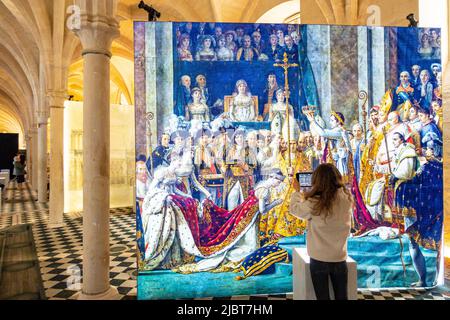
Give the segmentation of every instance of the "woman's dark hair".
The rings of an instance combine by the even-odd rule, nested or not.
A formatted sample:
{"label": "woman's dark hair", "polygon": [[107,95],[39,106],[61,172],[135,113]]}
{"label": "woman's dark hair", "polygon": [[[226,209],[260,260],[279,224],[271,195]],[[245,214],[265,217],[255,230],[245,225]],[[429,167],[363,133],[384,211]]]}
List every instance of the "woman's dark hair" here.
{"label": "woman's dark hair", "polygon": [[23,165],[25,165],[26,158],[24,154],[21,154],[19,155],[20,159],[20,163]]}
{"label": "woman's dark hair", "polygon": [[312,187],[310,191],[305,194],[305,199],[313,198],[318,200],[313,207],[314,215],[323,215],[325,219],[332,214],[331,210],[337,195],[338,190],[341,188],[347,196],[350,201],[353,201],[350,193],[345,186],[342,176],[336,167],[332,164],[325,163],[318,166],[312,176]]}

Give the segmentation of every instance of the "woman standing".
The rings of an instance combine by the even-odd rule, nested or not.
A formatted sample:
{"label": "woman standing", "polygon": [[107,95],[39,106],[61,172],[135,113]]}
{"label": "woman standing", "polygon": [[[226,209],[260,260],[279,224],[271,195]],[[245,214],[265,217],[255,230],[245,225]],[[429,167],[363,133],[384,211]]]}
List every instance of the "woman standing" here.
{"label": "woman standing", "polygon": [[312,280],[317,300],[330,300],[328,278],[330,276],[336,300],[348,300],[348,295],[347,291],[348,271],[346,263],[347,255],[347,239],[350,233],[352,212],[352,198],[350,193],[346,188],[340,173],[334,165],[326,163],[319,165],[312,175],[312,189],[307,193],[300,192],[298,181],[294,178],[294,187],[297,191],[292,194],[289,210],[291,214],[308,221],[307,242],[307,251],[310,258],[310,267]]}
{"label": "woman standing", "polygon": [[22,183],[25,182],[25,177],[24,179],[25,171],[25,157],[24,155],[20,155],[18,154],[14,159],[13,166],[14,164],[14,168],[13,173],[16,177],[18,185],[18,188],[21,189],[22,187]]}
{"label": "woman standing", "polygon": [[204,122],[209,122],[210,120],[209,108],[208,107],[205,103],[201,101],[201,89],[197,87],[196,87],[192,89],[191,93],[192,99],[192,103],[189,104],[187,108],[185,117],[186,121],[197,120]]}

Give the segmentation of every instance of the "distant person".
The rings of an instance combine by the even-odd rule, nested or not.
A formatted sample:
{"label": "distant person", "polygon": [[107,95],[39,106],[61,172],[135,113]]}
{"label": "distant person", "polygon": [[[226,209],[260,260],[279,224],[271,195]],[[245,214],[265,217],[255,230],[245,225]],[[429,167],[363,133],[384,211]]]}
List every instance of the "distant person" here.
{"label": "distant person", "polygon": [[329,291],[329,276],[333,287],[336,300],[348,300],[347,284],[348,280],[348,271],[346,262],[347,256],[347,239],[350,233],[352,213],[352,196],[346,188],[341,175],[337,168],[331,164],[320,164],[312,175],[312,186],[309,192],[300,192],[299,182],[294,178],[294,187],[296,191],[291,196],[289,213],[308,221],[307,242],[307,251],[310,258],[310,266],[311,276],[317,300],[330,300]]}
{"label": "distant person", "polygon": [[22,185],[25,181],[25,167],[26,165],[25,160],[25,156],[23,155],[18,154],[14,159],[13,163],[14,167],[13,174],[15,175],[18,186],[18,189],[22,189]]}

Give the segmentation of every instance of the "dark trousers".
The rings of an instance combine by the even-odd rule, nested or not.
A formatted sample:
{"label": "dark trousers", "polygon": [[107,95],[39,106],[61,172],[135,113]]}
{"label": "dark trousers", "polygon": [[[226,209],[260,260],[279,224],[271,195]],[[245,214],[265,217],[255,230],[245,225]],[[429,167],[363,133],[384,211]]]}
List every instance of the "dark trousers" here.
{"label": "dark trousers", "polygon": [[347,284],[348,280],[348,271],[346,262],[323,262],[310,258],[310,269],[313,285],[317,300],[330,300],[329,289],[329,278],[330,276],[335,298],[335,300],[348,300]]}

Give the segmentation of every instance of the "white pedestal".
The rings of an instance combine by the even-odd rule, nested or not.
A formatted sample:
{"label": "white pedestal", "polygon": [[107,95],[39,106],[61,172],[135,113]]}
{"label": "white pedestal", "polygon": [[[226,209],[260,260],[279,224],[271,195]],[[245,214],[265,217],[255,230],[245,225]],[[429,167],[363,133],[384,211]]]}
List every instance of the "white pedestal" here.
{"label": "white pedestal", "polygon": [[5,180],[4,182],[2,181],[3,184],[5,184],[5,189],[10,180],[10,174],[8,169],[8,172],[3,172],[5,171],[0,172],[0,178],[4,178]]}
{"label": "white pedestal", "polygon": [[[310,259],[306,248],[295,248],[293,251],[293,300],[316,300],[316,297],[313,286],[310,271]],[[348,256],[347,260],[348,274],[348,300],[357,300],[357,275],[356,262]],[[331,280],[329,280],[330,295],[331,299],[334,299],[334,294]]]}
{"label": "white pedestal", "polygon": [[[4,195],[6,192],[7,180],[4,176],[0,175],[0,184],[2,184],[5,186],[2,188],[0,188],[0,210],[1,208],[2,202]],[[1,209],[0,212],[1,214]],[[9,177],[8,178],[9,180]]]}

